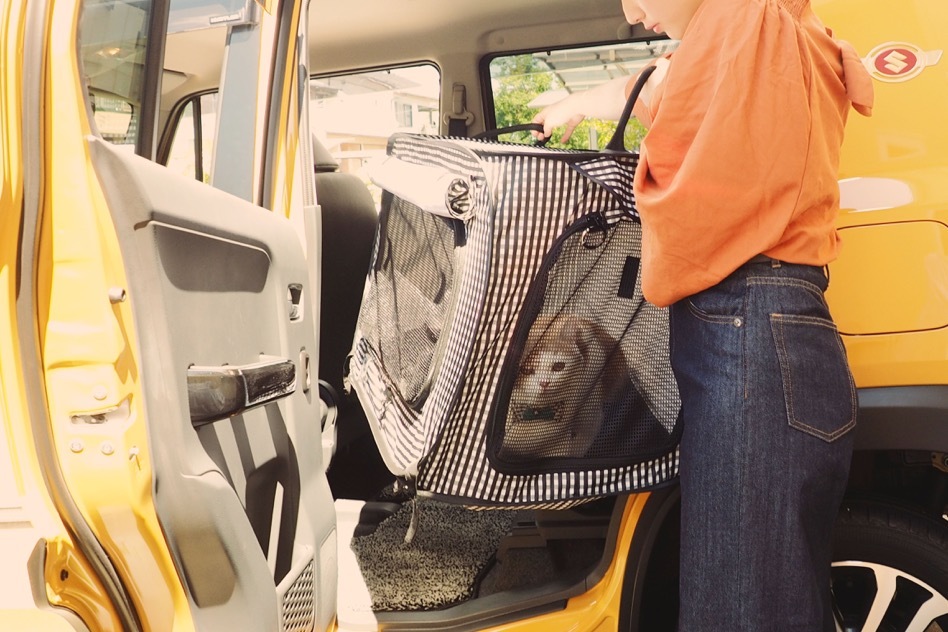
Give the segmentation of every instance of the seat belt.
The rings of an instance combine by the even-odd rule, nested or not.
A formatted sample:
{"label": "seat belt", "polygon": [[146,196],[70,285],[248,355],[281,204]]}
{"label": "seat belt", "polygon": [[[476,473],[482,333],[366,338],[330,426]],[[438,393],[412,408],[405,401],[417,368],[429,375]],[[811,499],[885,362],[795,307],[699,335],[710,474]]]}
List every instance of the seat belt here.
{"label": "seat belt", "polygon": [[463,83],[454,83],[452,93],[452,108],[450,112],[444,115],[444,122],[448,125],[447,135],[453,137],[468,137],[467,129],[473,122],[475,118],[473,113],[467,110],[466,105],[466,89]]}

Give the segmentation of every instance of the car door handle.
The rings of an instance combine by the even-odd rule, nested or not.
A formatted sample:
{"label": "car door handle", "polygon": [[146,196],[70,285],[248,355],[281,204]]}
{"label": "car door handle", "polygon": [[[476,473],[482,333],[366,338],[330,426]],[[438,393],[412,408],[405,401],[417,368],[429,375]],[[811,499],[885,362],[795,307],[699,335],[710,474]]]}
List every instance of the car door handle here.
{"label": "car door handle", "polygon": [[257,407],[290,395],[296,390],[296,367],[292,361],[284,358],[274,358],[246,365],[200,366],[193,365],[188,368],[187,379],[191,424],[196,427],[236,415],[246,410]]}

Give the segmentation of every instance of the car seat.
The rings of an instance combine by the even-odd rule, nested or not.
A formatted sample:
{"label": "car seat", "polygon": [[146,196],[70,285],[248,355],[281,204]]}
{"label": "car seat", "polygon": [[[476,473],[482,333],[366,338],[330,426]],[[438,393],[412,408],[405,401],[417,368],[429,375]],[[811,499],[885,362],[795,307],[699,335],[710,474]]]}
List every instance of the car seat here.
{"label": "car seat", "polygon": [[[378,454],[361,406],[356,399],[345,397],[343,385],[344,365],[351,348],[378,221],[376,205],[365,183],[355,175],[338,171],[340,166],[327,149],[314,136],[313,149],[317,202],[321,208],[322,238],[322,282],[320,303],[319,376],[323,400],[335,405],[337,418],[336,457],[330,470],[330,480],[337,495],[365,495],[353,488],[355,481],[343,473],[349,467],[364,466]],[[348,459],[347,450],[360,453],[357,459]]]}

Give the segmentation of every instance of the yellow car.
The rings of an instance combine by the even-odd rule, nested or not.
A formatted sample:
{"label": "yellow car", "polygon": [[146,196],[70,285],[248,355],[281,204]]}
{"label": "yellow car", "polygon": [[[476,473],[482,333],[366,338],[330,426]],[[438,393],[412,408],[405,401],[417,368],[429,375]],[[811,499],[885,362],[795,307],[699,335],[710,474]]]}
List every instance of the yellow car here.
{"label": "yellow car", "polygon": [[[526,120],[551,97],[631,72],[676,43],[624,22],[618,0],[485,0],[467,3],[409,0],[307,3],[296,0],[0,0],[0,631],[485,630],[674,631],[677,608],[677,492],[675,487],[599,500],[567,510],[472,511],[460,504],[417,498],[388,472],[359,402],[345,393],[344,375],[376,228],[379,196],[364,174],[395,131],[464,136]],[[830,268],[829,298],[859,387],[859,421],[849,493],[836,523],[833,588],[839,630],[948,631],[948,128],[942,115],[948,94],[948,6],[942,0],[811,0],[821,18],[859,51],[875,81],[874,117],[850,117],[840,174],[842,255]],[[595,149],[611,126],[589,121],[572,142]],[[411,546],[401,539],[412,522],[418,526]]]}

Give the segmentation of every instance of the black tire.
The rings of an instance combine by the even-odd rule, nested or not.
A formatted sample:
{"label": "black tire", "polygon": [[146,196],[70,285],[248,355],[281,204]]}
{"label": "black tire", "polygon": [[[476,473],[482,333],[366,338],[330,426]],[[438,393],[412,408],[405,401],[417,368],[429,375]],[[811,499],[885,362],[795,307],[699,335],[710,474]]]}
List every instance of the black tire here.
{"label": "black tire", "polygon": [[844,503],[834,529],[833,582],[834,605],[839,629],[845,632],[948,632],[948,521],[940,521],[902,507],[871,501],[853,500]]}

